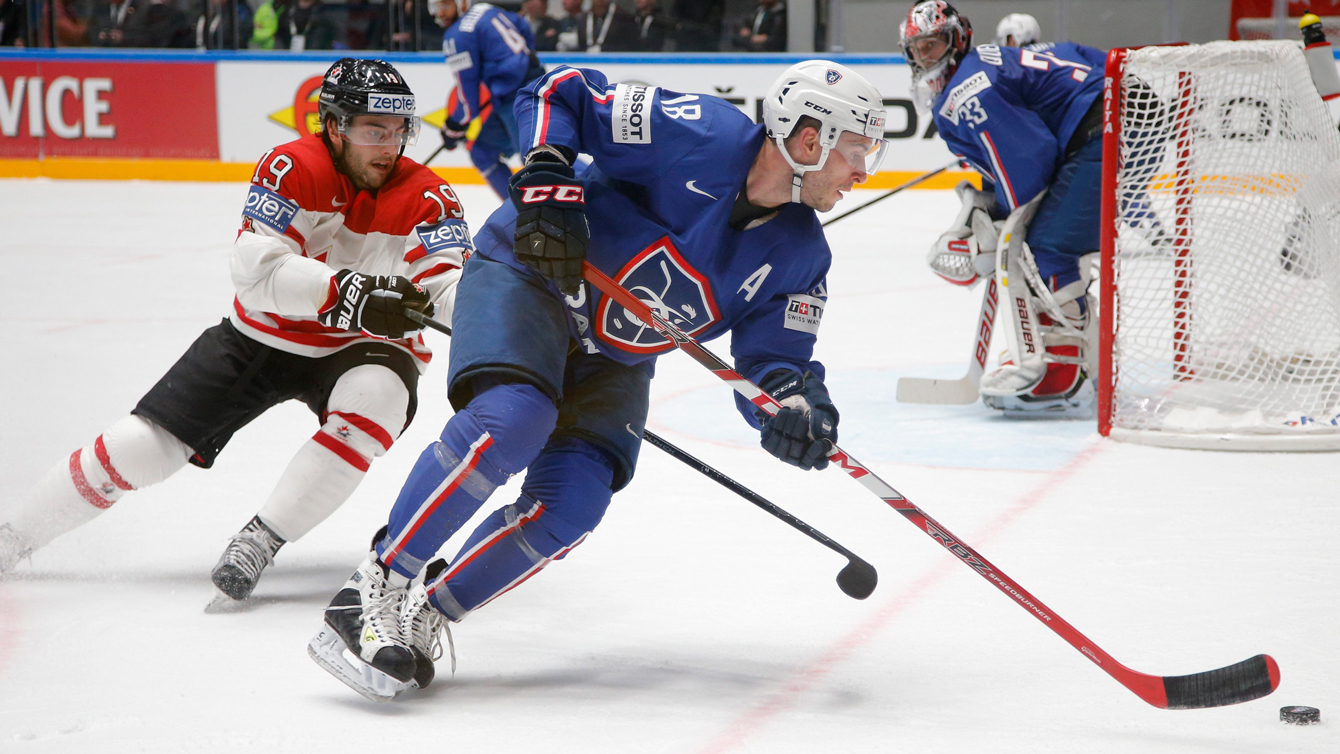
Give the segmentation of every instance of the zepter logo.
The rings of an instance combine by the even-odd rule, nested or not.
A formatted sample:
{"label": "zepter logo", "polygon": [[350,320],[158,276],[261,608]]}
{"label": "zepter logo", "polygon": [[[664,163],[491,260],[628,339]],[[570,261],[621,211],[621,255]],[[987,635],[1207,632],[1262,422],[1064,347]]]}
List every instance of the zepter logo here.
{"label": "zepter logo", "polygon": [[[269,113],[268,119],[303,136],[320,133],[319,98],[324,75],[318,75],[306,79],[296,88],[292,102],[288,107]],[[385,112],[391,114],[414,114],[414,96],[382,96],[375,112]],[[440,130],[445,121],[447,110],[443,108],[423,117],[422,122]],[[341,68],[337,67],[329,73],[332,81],[337,81],[342,72]]]}

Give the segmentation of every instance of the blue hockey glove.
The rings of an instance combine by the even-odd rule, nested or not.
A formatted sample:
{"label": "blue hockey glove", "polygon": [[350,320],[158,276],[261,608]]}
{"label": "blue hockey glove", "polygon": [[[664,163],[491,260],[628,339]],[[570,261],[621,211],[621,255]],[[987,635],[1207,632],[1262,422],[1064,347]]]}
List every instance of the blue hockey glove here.
{"label": "blue hockey glove", "polygon": [[413,309],[431,318],[434,308],[425,289],[402,276],[372,276],[349,270],[338,271],[332,283],[336,294],[324,310],[319,312],[317,318],[322,325],[348,331],[361,331],[372,336],[389,339],[399,339],[424,327],[405,316],[405,309]]}
{"label": "blue hockey glove", "polygon": [[804,469],[826,469],[828,464],[827,453],[832,444],[836,443],[839,416],[821,380],[810,371],[802,375],[790,370],[776,370],[766,375],[759,386],[785,407],[772,417],[762,414],[761,444],[764,449],[784,462]]}
{"label": "blue hockey glove", "polygon": [[565,295],[577,295],[582,279],[582,264],[586,257],[590,234],[584,210],[584,181],[575,177],[574,169],[560,162],[532,162],[513,175],[509,184],[510,197],[518,212],[514,237],[514,250],[518,260],[547,279],[554,280]]}
{"label": "blue hockey glove", "polygon": [[447,117],[441,131],[444,148],[449,151],[456,149],[460,142],[466,139],[467,133],[467,124],[461,124]]}

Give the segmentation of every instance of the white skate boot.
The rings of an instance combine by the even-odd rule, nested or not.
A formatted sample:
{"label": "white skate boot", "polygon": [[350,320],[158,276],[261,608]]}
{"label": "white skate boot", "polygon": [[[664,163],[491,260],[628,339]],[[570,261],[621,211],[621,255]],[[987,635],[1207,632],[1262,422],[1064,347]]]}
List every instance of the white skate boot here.
{"label": "white skate boot", "polygon": [[426,688],[435,678],[435,663],[443,654],[442,637],[445,633],[450,652],[451,670],[454,676],[456,665],[455,652],[449,625],[444,616],[429,601],[427,587],[446,567],[446,561],[439,559],[427,565],[422,576],[409,590],[401,620],[403,633],[408,637],[415,662],[414,684],[421,689]]}
{"label": "white skate boot", "polygon": [[309,643],[309,654],[318,664],[362,695],[375,701],[386,701],[408,688],[415,675],[416,663],[401,621],[407,597],[408,580],[393,572],[379,560],[374,549],[337,594],[325,611],[325,627]]}

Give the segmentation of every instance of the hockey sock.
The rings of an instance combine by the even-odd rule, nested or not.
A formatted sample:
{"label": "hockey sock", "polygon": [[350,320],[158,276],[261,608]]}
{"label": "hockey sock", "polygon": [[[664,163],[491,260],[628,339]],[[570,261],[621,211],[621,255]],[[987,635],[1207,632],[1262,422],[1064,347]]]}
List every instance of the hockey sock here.
{"label": "hockey sock", "polygon": [[509,183],[512,173],[510,168],[497,154],[480,156],[474,154],[475,149],[471,155],[480,174],[504,202],[509,198]]}
{"label": "hockey sock", "polygon": [[536,388],[527,384],[494,384],[479,391],[466,408],[453,416],[444,428],[440,441],[425,448],[402,488],[390,516],[387,535],[376,549],[383,560],[402,575],[415,576],[446,540],[468,520],[499,485],[529,465],[543,447],[557,422],[557,410],[552,401]]}
{"label": "hockey sock", "polygon": [[323,426],[296,454],[257,515],[265,525],[287,542],[296,541],[328,517],[346,501],[361,482],[374,459],[385,454],[404,427],[408,403],[408,391],[394,371],[378,365],[362,365],[349,370],[337,380],[327,404],[327,415]]}
{"label": "hockey sock", "polygon": [[530,468],[519,501],[494,512],[476,528],[448,568],[426,587],[433,605],[454,622],[462,620],[467,614],[518,585],[581,543],[602,519],[612,496],[613,464],[604,453],[584,441],[564,437],[543,451]]}
{"label": "hockey sock", "polygon": [[9,512],[7,523],[35,549],[91,520],[116,502],[128,491],[145,487],[161,481],[184,465],[192,451],[168,432],[138,416],[132,415],[117,422],[89,445],[76,451],[55,466],[43,477],[25,500]]}

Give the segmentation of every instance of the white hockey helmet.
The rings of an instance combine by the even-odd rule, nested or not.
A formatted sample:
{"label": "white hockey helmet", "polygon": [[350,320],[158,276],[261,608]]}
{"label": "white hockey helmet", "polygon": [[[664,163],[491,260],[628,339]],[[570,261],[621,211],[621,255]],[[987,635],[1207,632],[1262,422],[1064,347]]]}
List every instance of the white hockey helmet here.
{"label": "white hockey helmet", "polygon": [[[773,140],[794,172],[792,202],[798,202],[804,173],[820,170],[826,164],[830,151],[845,130],[870,139],[872,143],[865,156],[864,170],[869,176],[877,172],[888,148],[884,136],[886,114],[880,92],[864,78],[848,67],[827,60],[809,60],[791,66],[770,87],[763,102],[763,119],[768,138]],[[803,115],[819,121],[819,142],[823,152],[815,165],[802,165],[794,162],[785,146],[785,139],[790,136]]]}
{"label": "white hockey helmet", "polygon": [[1020,47],[1040,41],[1041,37],[1040,25],[1034,16],[1024,13],[1013,13],[1005,16],[998,24],[995,35],[994,43],[999,46]]}

